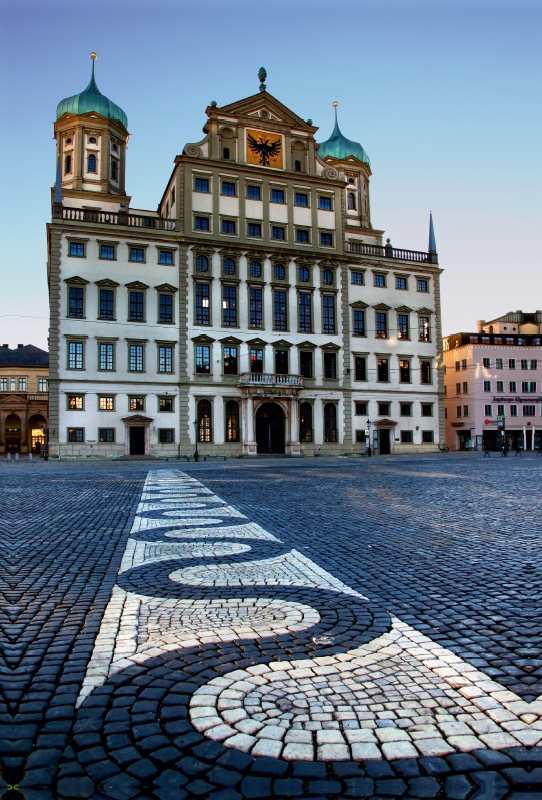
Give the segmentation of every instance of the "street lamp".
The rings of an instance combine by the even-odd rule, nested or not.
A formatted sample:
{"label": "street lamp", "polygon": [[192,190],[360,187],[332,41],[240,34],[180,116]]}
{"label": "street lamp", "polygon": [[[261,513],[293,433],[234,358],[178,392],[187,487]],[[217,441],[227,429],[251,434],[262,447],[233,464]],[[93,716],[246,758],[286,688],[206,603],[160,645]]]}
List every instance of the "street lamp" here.
{"label": "street lamp", "polygon": [[367,453],[368,457],[372,457],[371,456],[370,433],[371,423],[370,419],[367,419],[366,424],[366,443]]}
{"label": "street lamp", "polygon": [[195,462],[199,462],[198,444],[199,434],[199,421],[196,417],[196,419],[193,424],[194,424],[195,434],[195,443],[194,460]]}

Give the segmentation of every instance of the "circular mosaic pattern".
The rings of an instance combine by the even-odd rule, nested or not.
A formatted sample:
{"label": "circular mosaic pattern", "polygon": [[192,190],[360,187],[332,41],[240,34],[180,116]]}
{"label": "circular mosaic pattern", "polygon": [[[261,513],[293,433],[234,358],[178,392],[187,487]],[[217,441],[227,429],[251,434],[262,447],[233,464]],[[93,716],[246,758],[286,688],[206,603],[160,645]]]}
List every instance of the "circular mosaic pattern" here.
{"label": "circular mosaic pattern", "polygon": [[170,558],[174,557],[187,558],[224,557],[224,556],[249,552],[251,549],[250,545],[231,541],[188,541],[179,543],[163,544],[149,543],[145,555],[147,559],[162,558]]}

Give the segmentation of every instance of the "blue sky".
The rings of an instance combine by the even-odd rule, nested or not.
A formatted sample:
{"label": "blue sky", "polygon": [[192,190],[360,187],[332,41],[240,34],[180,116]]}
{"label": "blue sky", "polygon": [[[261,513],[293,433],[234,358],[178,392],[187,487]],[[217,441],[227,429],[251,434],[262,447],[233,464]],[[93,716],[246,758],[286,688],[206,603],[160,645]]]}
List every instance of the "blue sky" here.
{"label": "blue sky", "polygon": [[371,193],[373,226],[384,229],[396,247],[426,250],[429,209],[433,210],[442,275],[444,333],[473,329],[477,318],[491,319],[510,310],[542,308],[540,107],[542,0],[327,0],[274,0],[268,3],[176,0],[96,0],[91,4],[75,0],[0,2],[2,120],[0,126],[2,285],[0,296],[0,342],[47,344],[46,222],[50,214],[50,191],[55,169],[53,126],[58,101],[85,88],[90,74],[89,52],[97,51],[96,75],[99,88],[128,113],[130,137],[126,186],[134,207],[155,209],[182,145],[201,139],[205,105],[215,99],[220,106],[257,92],[259,66],[268,68],[268,91],[304,118],[312,118],[322,141],[329,136],[333,123],[332,101],[339,101],[339,122],[344,135],[361,142],[370,157],[373,171]]}

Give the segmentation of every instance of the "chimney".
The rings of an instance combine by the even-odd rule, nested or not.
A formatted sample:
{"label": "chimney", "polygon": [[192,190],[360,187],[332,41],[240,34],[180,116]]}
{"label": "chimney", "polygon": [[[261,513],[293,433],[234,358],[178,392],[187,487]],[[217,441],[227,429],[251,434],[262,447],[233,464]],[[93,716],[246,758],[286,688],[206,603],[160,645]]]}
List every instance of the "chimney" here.
{"label": "chimney", "polygon": [[18,344],[18,348],[22,348],[25,346],[22,344]]}
{"label": "chimney", "polygon": [[483,332],[483,328],[485,324],[485,320],[478,320],[477,323],[477,330],[480,334],[481,333]]}

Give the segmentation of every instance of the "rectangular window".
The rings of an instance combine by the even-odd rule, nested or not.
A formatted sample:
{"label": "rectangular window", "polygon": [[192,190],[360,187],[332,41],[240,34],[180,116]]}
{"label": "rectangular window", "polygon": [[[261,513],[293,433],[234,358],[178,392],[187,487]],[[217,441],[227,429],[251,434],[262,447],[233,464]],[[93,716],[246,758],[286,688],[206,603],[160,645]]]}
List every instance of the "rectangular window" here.
{"label": "rectangular window", "polygon": [[289,354],[287,350],[275,350],[275,374],[288,374],[289,369],[288,358]]}
{"label": "rectangular window", "polygon": [[354,284],[359,285],[363,285],[364,281],[364,273],[362,272],[356,271],[352,271],[351,274],[351,283]]}
{"label": "rectangular window", "polygon": [[299,331],[308,332],[312,332],[312,322],[311,305],[312,299],[310,294],[306,293],[299,293],[298,298],[298,317]]}
{"label": "rectangular window", "polygon": [[68,428],[68,442],[84,442],[84,428]]}
{"label": "rectangular window", "polygon": [[518,415],[518,406],[516,405],[511,405],[510,408],[510,416],[514,416],[517,417]]}
{"label": "rectangular window", "polygon": [[173,296],[168,294],[159,294],[159,323],[173,323]]}
{"label": "rectangular window", "polygon": [[297,229],[296,232],[296,239],[297,243],[309,243],[309,231],[304,229]]}
{"label": "rectangular window", "polygon": [[335,300],[333,296],[329,295],[324,295],[322,299],[323,303],[323,332],[329,334],[333,334],[336,332],[335,325]]}
{"label": "rectangular window", "polygon": [[432,431],[422,431],[422,443],[433,443],[434,441],[434,431],[430,430]]}
{"label": "rectangular window", "polygon": [[532,381],[528,381],[526,382],[522,382],[522,392],[528,393],[532,393],[536,392],[536,382]]}
{"label": "rectangular window", "polygon": [[396,289],[405,290],[407,289],[407,277],[397,276],[396,279]]}
{"label": "rectangular window", "polygon": [[468,394],[468,382],[463,382],[462,386],[464,395],[465,394]]}
{"label": "rectangular window", "polygon": [[261,200],[261,186],[249,185],[247,187],[247,199]]}
{"label": "rectangular window", "polygon": [[271,189],[271,202],[276,203],[284,203],[285,199],[285,195],[284,190],[275,189]]}
{"label": "rectangular window", "polygon": [[381,274],[375,274],[374,276],[373,283],[375,287],[385,287],[386,284],[385,275]]}
{"label": "rectangular window", "polygon": [[207,193],[209,192],[209,180],[206,178],[195,178],[195,191]]}
{"label": "rectangular window", "polygon": [[333,245],[333,237],[331,233],[327,233],[321,232],[320,235],[320,245],[326,247],[332,247]]}
{"label": "rectangular window", "polygon": [[466,370],[467,368],[467,361],[466,359],[462,359],[461,364],[461,368],[462,370]]}
{"label": "rectangular window", "polygon": [[169,397],[159,397],[158,400],[158,412],[174,412],[174,399]]}
{"label": "rectangular window", "polygon": [[513,382],[509,382],[509,391],[515,393],[517,390],[517,384],[514,380]]}
{"label": "rectangular window", "polygon": [[234,375],[238,375],[238,351],[237,347],[223,347],[223,364],[224,374]]}
{"label": "rectangular window", "polygon": [[461,393],[461,383],[456,383],[456,395],[462,394]]}
{"label": "rectangular window", "polygon": [[204,231],[210,231],[210,221],[208,217],[196,216],[194,219],[194,226],[195,230]]}
{"label": "rectangular window", "polygon": [[105,320],[114,320],[114,291],[111,289],[100,289],[99,294],[99,318]]}
{"label": "rectangular window", "polygon": [[[38,378],[38,392],[47,392],[47,379],[40,378],[39,380]],[[2,390],[6,391],[7,389],[7,383],[5,389]]]}
{"label": "rectangular window", "polygon": [[248,223],[247,230],[247,235],[250,237],[254,237],[261,238],[261,224],[257,223]]}
{"label": "rectangular window", "polygon": [[263,350],[258,348],[250,349],[250,369],[251,373],[255,374],[259,374],[263,373]]}
{"label": "rectangular window", "polygon": [[379,358],[377,361],[377,380],[380,382],[389,382],[389,359],[385,358]]}
{"label": "rectangular window", "polygon": [[408,431],[402,430],[400,436],[401,434],[401,443],[413,443],[413,433],[412,431]]}
{"label": "rectangular window", "polygon": [[300,374],[305,378],[313,378],[313,355],[311,351],[300,351]]}
{"label": "rectangular window", "polygon": [[496,368],[499,369],[503,369],[503,359],[501,358],[496,358]]}
{"label": "rectangular window", "polygon": [[492,386],[491,381],[485,381],[483,382],[484,392],[491,392],[492,390]]}
{"label": "rectangular window", "polygon": [[261,329],[263,325],[263,291],[259,288],[250,288],[249,292],[250,316],[249,324],[250,328],[254,328]]}
{"label": "rectangular window", "polygon": [[491,359],[489,358],[483,358],[483,367],[486,368],[491,368]]}
{"label": "rectangular window", "polygon": [[115,260],[115,245],[106,245],[102,244],[100,248],[100,258],[107,260]]}
{"label": "rectangular window", "polygon": [[173,265],[173,252],[168,250],[159,250],[159,264],[164,265]]}
{"label": "rectangular window", "polygon": [[83,395],[68,395],[68,410],[84,410],[84,399]]}
{"label": "rectangular window", "polygon": [[400,415],[402,416],[411,417],[412,415],[412,404],[410,403],[400,403]]}
{"label": "rectangular window", "polygon": [[206,283],[204,284],[196,284],[196,324],[206,325],[210,324],[210,285]]}
{"label": "rectangular window", "polygon": [[114,343],[99,343],[98,348],[98,367],[100,371],[112,371],[115,369],[114,360]]}
{"label": "rectangular window", "polygon": [[530,361],[530,368],[531,370],[535,370],[537,369],[537,365],[538,363],[536,359],[534,359]]}
{"label": "rectangular window", "polygon": [[461,362],[457,361],[455,363],[455,370],[458,371],[460,370],[460,363]]}
{"label": "rectangular window", "polygon": [[504,381],[497,381],[496,384],[496,390],[499,394],[500,393],[504,392]]}
{"label": "rectangular window", "polygon": [[327,379],[336,379],[337,375],[336,362],[336,353],[332,352],[324,352],[324,377]]}
{"label": "rectangular window", "polygon": [[237,326],[237,290],[235,286],[223,286],[222,293],[222,311],[223,321],[222,323],[224,327],[233,327]]}
{"label": "rectangular window", "polygon": [[505,414],[505,406],[503,405],[498,405],[497,408],[497,414],[500,416],[504,416]]}
{"label": "rectangular window", "polygon": [[387,338],[387,312],[376,312],[376,338]]}
{"label": "rectangular window", "polygon": [[409,319],[408,314],[398,314],[398,339],[409,340]]}
{"label": "rectangular window", "polygon": [[464,417],[468,417],[469,413],[469,407],[468,405],[464,405],[463,407],[463,411]]}
{"label": "rectangular window", "polygon": [[321,196],[318,199],[318,206],[320,210],[328,210],[328,211],[332,210],[332,202],[331,197],[327,197]]}
{"label": "rectangular window", "polygon": [[419,327],[419,341],[430,342],[430,330],[429,317],[423,316],[418,317]]}
{"label": "rectangular window", "polygon": [[509,361],[509,369],[514,370],[516,369],[516,359],[510,358]]}
{"label": "rectangular window", "polygon": [[297,193],[296,191],[295,196],[295,205],[303,207],[308,207],[308,195],[305,193]]}
{"label": "rectangular window", "polygon": [[274,291],[273,295],[274,303],[274,330],[287,330],[287,293],[284,291]]}
{"label": "rectangular window", "polygon": [[487,416],[491,416],[493,412],[492,409],[492,405],[490,404],[485,404],[484,409],[484,414]]}
{"label": "rectangular window", "polygon": [[133,321],[144,322],[144,296],[143,292],[135,291],[130,291],[129,296],[129,320]]}
{"label": "rectangular window", "polygon": [[83,369],[83,342],[68,342],[68,369]]}
{"label": "rectangular window", "polygon": [[69,255],[73,257],[85,257],[85,247],[84,243],[70,242],[69,251]]}
{"label": "rectangular window", "polygon": [[129,345],[129,371],[136,372],[144,372],[144,363],[143,359],[144,355],[144,349],[143,345]]}
{"label": "rectangular window", "polygon": [[19,378],[18,383],[19,392],[20,391],[26,391],[27,386],[27,382],[26,378]]}
{"label": "rectangular window", "polygon": [[115,428],[99,428],[99,441],[103,443],[111,443],[115,442]]}
{"label": "rectangular window", "polygon": [[428,292],[428,280],[424,279],[418,279],[417,282],[417,291],[420,292]]}
{"label": "rectangular window", "polygon": [[354,365],[355,381],[366,381],[367,379],[366,357],[360,356],[355,356]]}
{"label": "rectangular window", "polygon": [[523,413],[523,416],[535,416],[535,406],[533,405],[523,405],[522,409]]}
{"label": "rectangular window", "polygon": [[173,346],[159,346],[159,356],[158,373],[173,373]]}
{"label": "rectangular window", "polygon": [[129,411],[145,411],[145,397],[131,396],[129,398]]}
{"label": "rectangular window", "polygon": [[231,220],[222,220],[222,234],[235,235],[236,231],[236,226],[235,221]]}
{"label": "rectangular window", "polygon": [[378,403],[378,415],[381,416],[389,416],[390,414],[390,404],[388,403]]}
{"label": "rectangular window", "polygon": [[529,368],[529,361],[525,359],[521,359],[521,369],[524,370],[528,370]]}
{"label": "rectangular window", "polygon": [[482,335],[482,343],[485,344],[490,344],[490,338],[491,337]]}
{"label": "rectangular window", "polygon": [[460,405],[456,407],[456,415],[459,419],[462,415],[462,408]]}
{"label": "rectangular window", "polygon": [[285,228],[281,226],[272,226],[272,239],[277,240],[284,240],[285,238]]}
{"label": "rectangular window", "polygon": [[159,443],[174,443],[175,439],[175,433],[174,429],[168,428],[165,429],[160,427],[159,432]]}
{"label": "rectangular window", "polygon": [[236,196],[236,185],[234,182],[222,181],[221,190],[222,195],[229,196]]}
{"label": "rectangular window", "polygon": [[353,310],[353,335],[360,336],[366,336],[365,321],[365,310]]}
{"label": "rectangular window", "polygon": [[469,340],[471,344],[475,344],[479,343],[479,337],[476,335],[470,335]]}
{"label": "rectangular window", "polygon": [[421,407],[422,416],[426,417],[430,417],[433,416],[433,404],[431,403],[423,403],[422,402]]}
{"label": "rectangular window", "polygon": [[114,411],[114,396],[99,396],[98,403],[98,407],[100,411]]}
{"label": "rectangular window", "polygon": [[420,375],[422,384],[432,384],[432,369],[430,361],[422,361],[420,365]]}
{"label": "rectangular window", "polygon": [[210,374],[210,347],[205,345],[196,345],[196,374]]}
{"label": "rectangular window", "polygon": [[411,383],[411,364],[409,359],[401,359],[399,362],[399,379],[401,383]]}
{"label": "rectangular window", "polygon": [[84,314],[84,289],[81,287],[76,287],[70,286],[68,291],[69,293],[69,299],[68,316],[70,317],[83,318]]}
{"label": "rectangular window", "polygon": [[144,249],[140,248],[130,247],[130,254],[129,259],[131,262],[135,262],[144,263]]}
{"label": "rectangular window", "polygon": [[368,414],[368,404],[364,402],[356,402],[355,405],[355,414],[358,415],[364,415]]}

